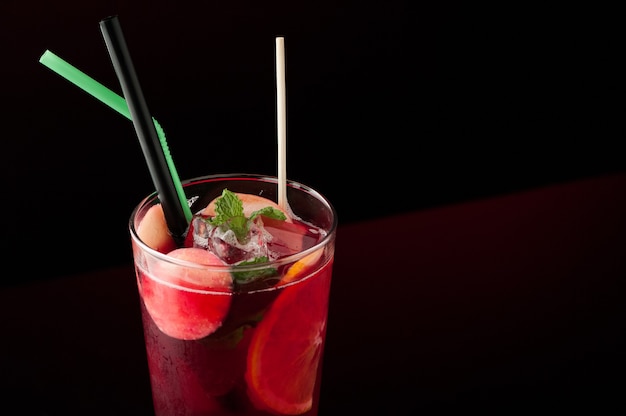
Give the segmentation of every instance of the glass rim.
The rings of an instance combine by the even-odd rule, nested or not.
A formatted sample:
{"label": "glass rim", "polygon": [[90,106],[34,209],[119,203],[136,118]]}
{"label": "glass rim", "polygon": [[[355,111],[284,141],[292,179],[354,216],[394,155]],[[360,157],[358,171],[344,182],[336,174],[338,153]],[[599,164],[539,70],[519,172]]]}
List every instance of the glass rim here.
{"label": "glass rim", "polygon": [[[142,251],[159,260],[176,266],[216,272],[234,271],[235,267],[237,272],[245,272],[265,269],[269,266],[280,266],[293,263],[327,246],[334,239],[338,222],[336,210],[327,198],[317,191],[309,186],[296,181],[287,179],[287,186],[307,193],[321,202],[329,211],[332,215],[331,226],[324,230],[326,234],[320,241],[310,248],[281,258],[263,263],[244,265],[204,265],[172,257],[153,248],[144,243],[138,235],[135,226],[135,219],[138,213],[148,204],[158,198],[158,192],[154,191],[139,202],[132,211],[128,223],[128,227],[132,240],[139,246]],[[205,182],[215,182],[223,179],[230,180],[253,180],[278,184],[278,178],[270,175],[235,173],[230,174],[215,174],[199,176],[181,181],[183,188]]]}

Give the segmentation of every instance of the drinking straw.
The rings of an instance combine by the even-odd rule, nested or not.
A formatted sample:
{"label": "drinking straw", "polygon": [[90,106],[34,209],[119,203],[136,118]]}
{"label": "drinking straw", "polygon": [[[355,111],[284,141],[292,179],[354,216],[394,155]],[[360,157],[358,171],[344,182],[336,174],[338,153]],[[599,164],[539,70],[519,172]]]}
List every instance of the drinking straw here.
{"label": "drinking straw", "polygon": [[184,237],[188,227],[189,221],[184,207],[188,204],[180,199],[175,180],[169,168],[167,160],[168,149],[161,146],[156,128],[146,102],[117,16],[111,16],[100,21],[100,27],[111,59],[116,73],[121,85],[142,150],[161,203],[168,228],[173,237],[181,242]]}
{"label": "drinking straw", "polygon": [[[47,49],[40,58],[39,62],[43,64],[93,96],[109,106],[130,120],[131,120],[131,115],[125,99],[67,62]],[[180,180],[168,147],[164,131],[156,119],[153,118],[162,149],[165,155],[170,172],[175,185],[180,203],[184,210],[187,221],[191,220],[192,215],[184,194]]]}
{"label": "drinking straw", "polygon": [[277,130],[278,152],[278,205],[283,209],[287,209],[286,188],[286,99],[285,64],[284,41],[284,37],[276,37],[276,78],[277,100]]}
{"label": "drinking straw", "polygon": [[120,96],[94,79],[85,74],[47,49],[40,58],[39,62],[56,72],[74,84],[100,100],[130,120],[131,116],[124,98]]}

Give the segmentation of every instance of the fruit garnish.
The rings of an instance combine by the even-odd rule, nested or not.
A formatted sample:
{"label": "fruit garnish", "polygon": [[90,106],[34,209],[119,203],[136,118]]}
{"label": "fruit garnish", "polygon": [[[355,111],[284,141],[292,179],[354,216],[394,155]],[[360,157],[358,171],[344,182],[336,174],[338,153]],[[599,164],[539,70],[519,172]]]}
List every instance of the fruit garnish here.
{"label": "fruit garnish", "polygon": [[[199,339],[207,336],[216,331],[221,325],[229,310],[231,301],[232,278],[230,272],[211,272],[198,268],[185,267],[165,262],[158,262],[146,277],[142,279],[139,286],[144,303],[148,312],[159,329],[166,334],[174,338],[185,340]],[[212,253],[199,248],[179,248],[167,254],[171,257],[204,265],[224,265],[222,261]],[[216,293],[207,294],[207,290]]]}
{"label": "fruit garnish", "polygon": [[293,281],[302,276],[314,268],[322,256],[324,250],[321,248],[311,253],[294,263],[287,271],[281,280],[281,283],[287,283]]}
{"label": "fruit garnish", "polygon": [[160,252],[166,253],[172,250],[176,247],[175,241],[171,236],[167,226],[162,206],[158,204],[150,207],[137,227],[137,234],[142,241],[151,248]]}
{"label": "fruit garnish", "polygon": [[257,408],[274,413],[289,415],[301,414],[309,410],[312,406],[315,383],[321,358],[323,340],[326,328],[326,319],[330,281],[330,271],[322,273],[296,285],[287,287],[283,291],[265,314],[252,337],[248,353],[245,377],[249,397]]}

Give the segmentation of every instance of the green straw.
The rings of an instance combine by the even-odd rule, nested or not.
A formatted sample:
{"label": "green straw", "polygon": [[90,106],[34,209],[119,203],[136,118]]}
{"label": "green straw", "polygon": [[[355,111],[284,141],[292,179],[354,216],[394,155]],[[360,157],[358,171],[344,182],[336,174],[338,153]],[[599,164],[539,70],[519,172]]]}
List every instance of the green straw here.
{"label": "green straw", "polygon": [[[85,74],[47,49],[38,61],[82,89],[121,114],[130,120],[132,120],[128,106],[125,99],[97,81]],[[183,209],[187,222],[191,222],[192,214],[185,196],[180,179],[178,175],[168,147],[164,131],[156,119],[152,118],[156,129],[157,133],[178,197],[180,204]]]}
{"label": "green straw", "polygon": [[125,99],[97,81],[82,72],[47,49],[38,61],[43,64],[74,84],[109,106],[130,120],[131,116],[127,105]]}

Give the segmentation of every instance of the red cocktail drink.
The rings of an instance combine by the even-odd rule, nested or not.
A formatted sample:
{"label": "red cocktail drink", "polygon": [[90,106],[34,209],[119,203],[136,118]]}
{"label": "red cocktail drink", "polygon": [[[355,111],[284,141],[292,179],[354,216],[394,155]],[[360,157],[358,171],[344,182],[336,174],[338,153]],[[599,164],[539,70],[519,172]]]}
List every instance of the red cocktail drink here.
{"label": "red cocktail drink", "polygon": [[301,184],[288,182],[288,207],[280,207],[274,202],[278,184],[274,178],[251,175],[224,176],[210,176],[185,183],[184,189],[194,216],[184,243],[175,243],[168,233],[157,196],[153,195],[143,200],[131,216],[130,227],[155,411],[158,416],[191,415],[317,415],[336,226],[336,215],[330,204],[317,192]]}

